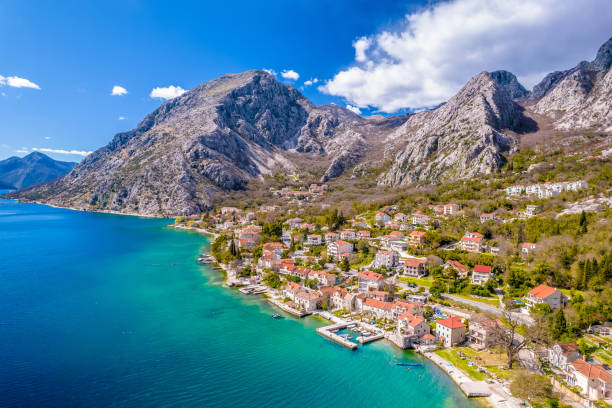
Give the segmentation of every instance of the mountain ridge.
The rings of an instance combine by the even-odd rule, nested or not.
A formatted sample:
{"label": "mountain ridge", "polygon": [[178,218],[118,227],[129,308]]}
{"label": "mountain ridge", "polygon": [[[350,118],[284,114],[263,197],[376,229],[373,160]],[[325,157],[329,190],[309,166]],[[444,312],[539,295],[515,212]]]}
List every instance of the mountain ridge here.
{"label": "mountain ridge", "polygon": [[21,158],[16,155],[0,161],[0,184],[1,188],[10,189],[19,189],[50,181],[64,175],[74,167],[76,163],[55,160],[45,154],[38,152],[33,152]]}

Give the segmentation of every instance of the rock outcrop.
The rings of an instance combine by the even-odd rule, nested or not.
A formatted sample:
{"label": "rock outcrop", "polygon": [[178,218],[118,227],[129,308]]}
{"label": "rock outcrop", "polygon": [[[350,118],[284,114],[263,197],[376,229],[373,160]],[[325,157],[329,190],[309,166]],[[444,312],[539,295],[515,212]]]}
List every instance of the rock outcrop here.
{"label": "rock outcrop", "polygon": [[388,140],[390,146],[387,154],[393,158],[393,163],[390,169],[380,176],[379,183],[385,185],[405,185],[418,181],[458,178],[490,173],[498,169],[504,162],[502,153],[517,149],[517,140],[513,137],[505,134],[504,130],[520,131],[531,125],[522,114],[522,108],[512,100],[519,88],[507,86],[509,81],[500,81],[498,76],[484,72],[471,79],[468,84],[446,103],[437,109],[418,113],[409,118],[407,122],[391,134]]}
{"label": "rock outcrop", "polygon": [[534,112],[548,116],[554,120],[554,128],[562,130],[591,129],[595,130],[612,131],[612,79],[610,67],[612,63],[612,37],[600,47],[594,60],[590,62],[583,61],[573,68],[566,71],[549,73],[532,91],[530,99],[538,101],[532,108]]}

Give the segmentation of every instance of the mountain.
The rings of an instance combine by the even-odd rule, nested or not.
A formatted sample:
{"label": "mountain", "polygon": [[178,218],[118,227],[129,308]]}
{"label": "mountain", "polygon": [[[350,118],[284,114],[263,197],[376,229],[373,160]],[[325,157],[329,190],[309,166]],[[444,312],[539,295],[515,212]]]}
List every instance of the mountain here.
{"label": "mountain", "polygon": [[33,152],[22,158],[17,157],[13,157],[0,161],[0,188],[7,189],[19,189],[46,182],[53,180],[69,172],[77,163],[59,161],[55,160],[44,154],[39,152]]}
{"label": "mountain", "polygon": [[363,155],[369,146],[360,128],[384,127],[386,121],[374,124],[344,108],[333,105],[316,107],[293,87],[281,84],[271,75],[263,71],[254,70],[238,74],[229,74],[203,84],[181,96],[168,101],[146,117],[134,130],[116,135],[108,145],[89,155],[65,177],[22,193],[18,196],[40,199],[53,204],[87,209],[122,211],[144,214],[186,214],[201,211],[209,206],[214,196],[229,190],[242,189],[252,180],[283,171],[294,171],[296,166],[288,154],[296,155],[310,164],[326,169],[321,176],[328,179],[339,175]]}
{"label": "mountain", "polygon": [[[281,83],[264,71],[255,70],[221,76],[164,103],[130,131],[117,134],[109,144],[89,155],[69,173],[53,181],[13,193],[11,197],[88,210],[129,212],[147,215],[184,215],[200,212],[221,201],[233,190],[267,190],[275,176],[294,174],[307,175],[307,179],[338,183],[343,186],[356,178],[355,186],[407,186],[413,183],[432,183],[494,173],[506,162],[506,156],[517,151],[524,137],[534,139],[538,131],[548,132],[553,120],[557,133],[579,129],[611,130],[611,39],[602,46],[593,61],[580,63],[570,70],[550,73],[529,93],[509,71],[483,72],[475,76],[454,96],[436,108],[418,113],[388,117],[378,115],[365,118],[337,105],[315,106],[295,88]],[[543,131],[536,119],[546,126]]]}
{"label": "mountain", "polygon": [[512,99],[516,96],[524,96],[525,91],[511,73],[493,73],[483,72],[471,79],[466,86],[442,106],[436,109],[415,114],[389,136],[388,141],[390,145],[387,154],[393,157],[393,163],[390,169],[379,177],[379,184],[388,185],[405,185],[418,181],[471,177],[477,174],[486,174],[497,170],[504,162],[503,153],[517,151],[519,141],[504,130],[519,132],[532,128],[536,125],[522,114],[523,109]]}
{"label": "mountain", "polygon": [[565,71],[559,71],[549,74],[538,84],[534,88],[529,98],[536,101],[532,108],[534,112],[548,116],[554,120],[554,128],[561,130],[590,129],[595,130],[612,131],[612,72],[610,68],[612,64],[612,37],[600,47],[594,60],[589,62],[585,61],[581,62],[575,67]]}

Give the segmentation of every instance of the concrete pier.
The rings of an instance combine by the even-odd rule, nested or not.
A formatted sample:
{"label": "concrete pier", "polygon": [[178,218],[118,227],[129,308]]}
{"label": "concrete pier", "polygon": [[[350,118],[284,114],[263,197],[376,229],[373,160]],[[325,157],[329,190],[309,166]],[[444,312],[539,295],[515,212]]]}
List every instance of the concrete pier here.
{"label": "concrete pier", "polygon": [[316,332],[321,335],[349,349],[354,350],[358,347],[356,343],[352,342],[345,338],[333,332],[346,328],[350,324],[344,323],[338,323],[333,325],[323,327],[316,329]]}

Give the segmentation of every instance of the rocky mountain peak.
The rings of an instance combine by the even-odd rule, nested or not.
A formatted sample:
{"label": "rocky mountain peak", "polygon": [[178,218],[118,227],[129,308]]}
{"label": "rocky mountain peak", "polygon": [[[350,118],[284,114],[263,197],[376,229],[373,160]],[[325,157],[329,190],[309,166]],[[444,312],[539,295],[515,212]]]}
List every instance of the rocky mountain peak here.
{"label": "rocky mountain peak", "polygon": [[522,99],[529,95],[529,91],[526,90],[520,83],[515,75],[508,71],[503,70],[499,70],[490,73],[491,77],[501,86],[507,91],[512,99]]}
{"label": "rocky mountain peak", "polygon": [[606,41],[599,49],[594,60],[590,64],[590,69],[598,71],[604,71],[608,69],[612,66],[612,37]]}

